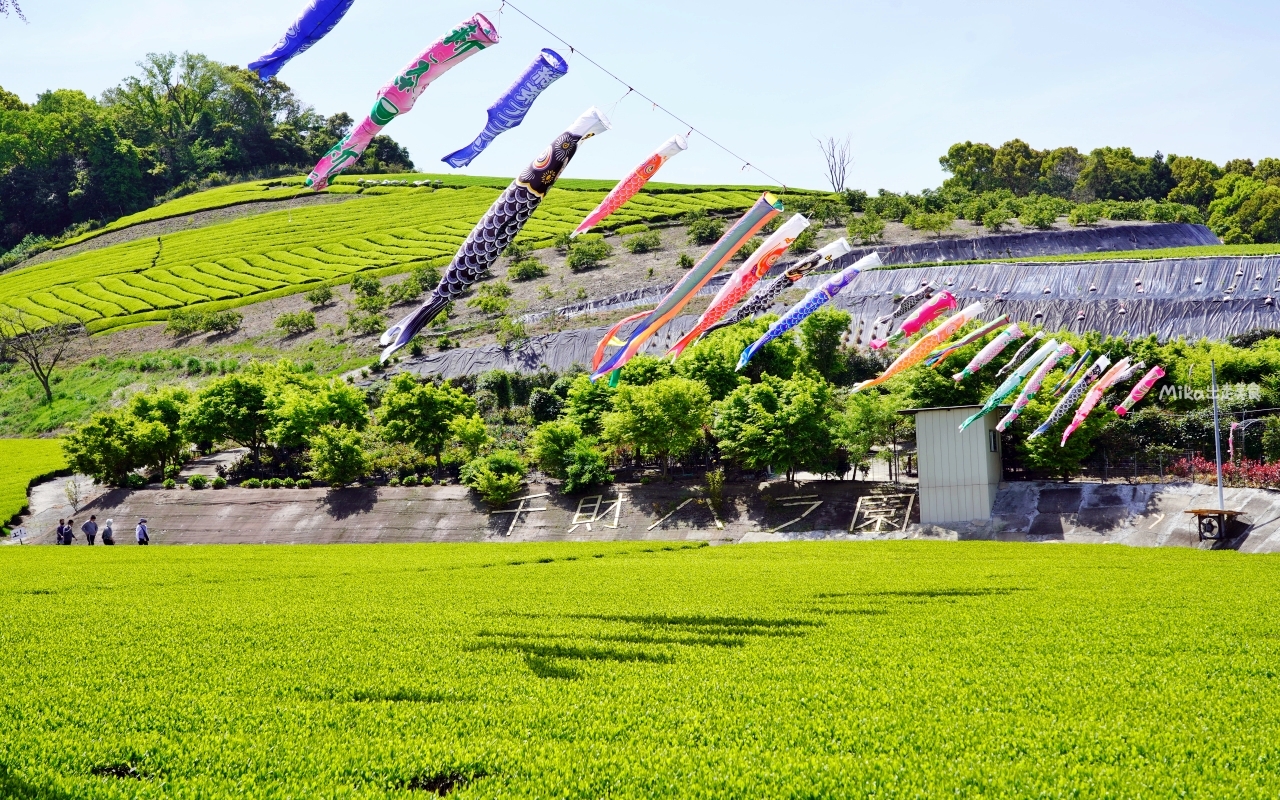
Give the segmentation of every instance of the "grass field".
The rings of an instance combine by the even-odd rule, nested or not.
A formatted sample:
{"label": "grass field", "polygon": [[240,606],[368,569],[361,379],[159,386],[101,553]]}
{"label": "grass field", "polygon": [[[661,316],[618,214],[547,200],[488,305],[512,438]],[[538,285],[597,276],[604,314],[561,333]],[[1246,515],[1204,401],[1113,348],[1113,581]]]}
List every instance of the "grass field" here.
{"label": "grass field", "polygon": [[[417,262],[447,265],[461,242],[498,194],[496,189],[480,185],[455,189],[377,187],[376,194],[349,203],[276,211],[207,227],[122,243],[0,274],[0,302],[49,322],[68,320],[83,323],[93,333],[139,322],[165,319],[172,309],[187,306],[227,308],[302,291],[320,283],[342,283],[356,272],[373,270],[383,275],[406,270]],[[727,211],[748,207],[759,195],[753,190],[641,193],[608,221],[612,225],[669,219],[691,210]],[[554,189],[522,232],[522,240],[545,245],[558,233],[569,231],[599,202],[605,192]]]}
{"label": "grass field", "polygon": [[56,439],[0,439],[0,525],[4,525],[15,516],[27,508],[27,489],[35,479],[63,470],[67,466],[63,454],[60,441]]}
{"label": "grass field", "polygon": [[631,541],[606,545],[0,548],[0,795],[47,798],[203,797],[422,797],[452,789],[455,797],[1276,797],[1280,782],[1280,560],[1229,552],[975,543],[805,543],[716,547]]}

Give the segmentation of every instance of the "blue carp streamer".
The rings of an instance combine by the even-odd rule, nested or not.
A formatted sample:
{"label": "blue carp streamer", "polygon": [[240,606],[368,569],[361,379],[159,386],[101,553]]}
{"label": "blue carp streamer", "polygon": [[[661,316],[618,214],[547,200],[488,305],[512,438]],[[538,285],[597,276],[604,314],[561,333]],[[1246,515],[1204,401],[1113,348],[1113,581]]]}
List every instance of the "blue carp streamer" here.
{"label": "blue carp streamer", "polygon": [[311,0],[302,13],[286,31],[273,49],[249,64],[248,69],[256,72],[261,80],[266,81],[275,76],[284,65],[295,56],[305,51],[331,31],[353,5],[354,0]]}
{"label": "blue carp streamer", "polygon": [[478,157],[497,136],[520,125],[540,94],[568,71],[567,61],[550,49],[543,49],[538,56],[508,90],[488,108],[488,120],[484,128],[472,143],[446,156],[441,160],[456,168],[465,167]]}

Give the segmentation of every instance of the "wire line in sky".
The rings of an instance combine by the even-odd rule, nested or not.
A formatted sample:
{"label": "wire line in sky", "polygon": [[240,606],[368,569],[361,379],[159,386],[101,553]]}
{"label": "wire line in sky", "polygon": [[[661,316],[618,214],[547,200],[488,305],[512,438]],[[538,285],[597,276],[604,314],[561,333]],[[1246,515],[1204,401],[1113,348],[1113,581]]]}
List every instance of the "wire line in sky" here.
{"label": "wire line in sky", "polygon": [[633,93],[647,101],[654,107],[688,128],[690,132],[696,133],[743,164],[744,169],[751,168],[785,190],[787,185],[750,161],[744,158],[648,96],[590,57],[507,0],[503,0],[502,7],[508,7],[545,32],[569,48],[572,55],[576,54],[628,89],[628,94]]}

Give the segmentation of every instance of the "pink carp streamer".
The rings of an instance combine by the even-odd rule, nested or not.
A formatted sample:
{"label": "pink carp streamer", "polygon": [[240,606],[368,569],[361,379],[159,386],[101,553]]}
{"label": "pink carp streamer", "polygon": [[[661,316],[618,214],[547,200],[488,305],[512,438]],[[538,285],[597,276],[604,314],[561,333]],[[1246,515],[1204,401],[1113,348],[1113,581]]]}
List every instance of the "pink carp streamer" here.
{"label": "pink carp streamer", "polygon": [[982,303],[975,303],[966,307],[949,318],[934,330],[927,333],[909,347],[879,376],[860,383],[852,388],[852,394],[880,384],[896,375],[922,362],[932,350],[951,336],[963,326],[983,313]]}
{"label": "pink carp streamer", "polygon": [[974,422],[984,417],[1018,389],[1037,366],[1055,352],[1058,347],[1056,340],[1050,339],[1017,368],[1012,374],[1007,377],[987,399],[979,411],[969,417],[958,426],[960,431],[964,431]]}
{"label": "pink carp streamer", "polygon": [[1018,323],[1013,323],[999,334],[989,343],[966,365],[962,371],[951,376],[956,382],[960,382],[965,378],[974,374],[996,357],[1009,345],[1025,335],[1022,331]]}
{"label": "pink carp streamer", "polygon": [[729,278],[716,295],[709,306],[692,329],[671,347],[666,355],[678,358],[689,344],[695,341],[726,314],[763,278],[797,238],[810,224],[802,214],[795,214],[766,239]]}
{"label": "pink carp streamer", "polygon": [[378,92],[374,106],[367,117],[323,156],[305,181],[305,185],[318,191],[327,187],[331,179],[358,160],[375,136],[396,117],[410,111],[418,98],[431,82],[470,56],[500,42],[497,30],[487,18],[477,13],[414,59],[404,70]]}
{"label": "pink carp streamer", "polygon": [[926,365],[936,368],[959,349],[983,338],[1009,322],[1009,316],[1004,314],[958,339],[935,350],[925,361]]}
{"label": "pink carp streamer", "polygon": [[1126,415],[1137,403],[1141,401],[1160,379],[1164,377],[1166,373],[1162,367],[1158,365],[1152,368],[1131,391],[1127,398],[1114,409],[1116,414],[1122,417]]}
{"label": "pink carp streamer", "polygon": [[1003,432],[1018,419],[1021,413],[1040,390],[1046,376],[1063,359],[1075,354],[1075,349],[1071,345],[1064,343],[1038,367],[1017,397],[1010,411],[1001,420],[996,427],[998,431]]}
{"label": "pink carp streamer", "polygon": [[886,339],[874,339],[869,344],[870,348],[874,350],[881,349],[904,338],[914,335],[939,316],[946,311],[955,309],[958,304],[955,297],[949,291],[942,291],[925,302],[903,322],[899,330]]}
{"label": "pink carp streamer", "polygon": [[1062,435],[1060,446],[1064,447],[1070,437],[1084,422],[1087,417],[1102,398],[1106,391],[1111,388],[1130,367],[1130,359],[1126,356],[1109,369],[1095,385],[1091,388]]}
{"label": "pink carp streamer", "polygon": [[577,227],[569,236],[575,237],[585,232],[615,212],[639,192],[665,163],[689,147],[684,136],[674,135],[665,142],[611,190],[601,202]]}

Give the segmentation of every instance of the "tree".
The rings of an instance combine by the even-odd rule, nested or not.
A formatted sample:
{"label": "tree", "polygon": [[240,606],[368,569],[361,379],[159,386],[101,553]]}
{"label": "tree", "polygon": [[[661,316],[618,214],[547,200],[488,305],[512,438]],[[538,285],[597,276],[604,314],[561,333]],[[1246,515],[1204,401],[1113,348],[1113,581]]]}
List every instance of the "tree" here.
{"label": "tree", "polygon": [[641,353],[636,355],[621,369],[620,382],[635,385],[647,385],[675,375],[675,368],[670,360],[656,357]]}
{"label": "tree", "polygon": [[267,439],[274,447],[285,450],[297,450],[303,448],[312,434],[323,426],[338,425],[361,431],[367,426],[369,415],[364,393],[360,389],[335,379],[323,380],[297,370],[288,362],[276,366],[274,375],[267,379]]}
{"label": "tree", "polygon": [[135,430],[135,458],[140,466],[152,466],[159,475],[165,476],[169,466],[182,463],[187,459],[189,442],[183,432],[182,419],[191,394],[186,390],[179,388],[167,388],[136,395],[130,401],[128,412],[136,421],[149,424],[145,430]]}
{"label": "tree", "polygon": [[1185,156],[1170,156],[1169,165],[1172,176],[1178,182],[1169,193],[1167,199],[1172,202],[1194,205],[1202,209],[1206,209],[1215,196],[1215,183],[1222,175],[1222,171],[1212,161]]}
{"label": "tree", "polygon": [[863,392],[849,397],[837,424],[836,440],[845,450],[849,462],[856,470],[857,466],[867,460],[873,447],[885,444],[890,441],[895,412],[888,396],[873,392]]}
{"label": "tree", "polygon": [[560,420],[545,423],[537,428],[530,437],[529,448],[530,457],[540,470],[550,476],[561,479],[565,478],[570,455],[574,447],[583,437],[581,429],[573,422],[566,420]]}
{"label": "tree", "polygon": [[513,497],[523,484],[526,465],[514,451],[506,450],[498,450],[487,456],[474,459],[466,464],[460,472],[459,479],[463,484],[476,490],[484,500],[492,505],[503,505]]}
{"label": "tree", "polygon": [[804,360],[807,365],[828,381],[837,384],[848,367],[840,352],[844,337],[849,331],[852,320],[851,314],[826,305],[805,318],[800,325],[800,335],[804,348]]}
{"label": "tree", "polygon": [[575,443],[566,460],[563,490],[568,495],[595,486],[610,483],[614,480],[605,457],[594,445],[592,440],[582,439]]}
{"label": "tree", "polygon": [[340,488],[355,481],[367,472],[370,466],[363,437],[360,432],[347,427],[323,426],[308,439],[312,467],[311,476],[336,488]]}
{"label": "tree", "polygon": [[1036,188],[1039,182],[1044,153],[1036,151],[1019,138],[1003,143],[995,152],[992,162],[992,174],[995,184],[999,187],[1008,189],[1018,196],[1026,196]]}
{"label": "tree", "polygon": [[800,469],[824,473],[833,471],[836,461],[836,422],[831,410],[835,403],[831,385],[803,374],[784,381],[767,375],[759,384],[739,387],[717,406],[714,429],[722,454],[749,469],[768,467],[784,469],[790,481]]}
{"label": "tree", "polygon": [[1083,200],[1141,200],[1146,198],[1163,199],[1176,184],[1170,168],[1164,161],[1163,155],[1158,152],[1151,158],[1135,156],[1131,148],[1118,148],[1102,147],[1090,152],[1079,174],[1075,194]]}
{"label": "tree", "polygon": [[988,191],[997,188],[992,172],[996,150],[988,144],[967,141],[951,145],[946,155],[940,157],[939,162],[944,171],[953,175],[942,185],[960,187],[976,193]]}
{"label": "tree", "polygon": [[71,324],[60,322],[50,324],[25,312],[5,306],[0,312],[0,357],[7,356],[20,360],[28,366],[44,391],[47,405],[54,403],[50,384],[53,371],[64,357],[73,339],[75,329]]}
{"label": "tree", "polygon": [[268,390],[262,372],[227,376],[214,381],[199,392],[190,406],[182,424],[187,439],[206,448],[224,441],[231,441],[250,449],[254,462],[260,461],[261,449],[267,441],[267,432],[271,424],[268,403]]}
{"label": "tree", "polygon": [[1040,169],[1040,192],[1054,196],[1064,198],[1071,198],[1085,159],[1075,147],[1061,147],[1044,154]]}
{"label": "tree", "polygon": [[489,434],[483,420],[478,413],[470,416],[459,415],[453,418],[449,425],[449,431],[452,438],[457,441],[462,448],[468,461],[477,457],[482,449],[491,444],[494,440]]}
{"label": "tree", "polygon": [[585,435],[599,435],[601,431],[601,419],[611,408],[614,391],[605,379],[592,383],[587,376],[581,375],[575,378],[568,391],[566,403],[566,417],[575,424]]}
{"label": "tree", "polygon": [[560,396],[550,389],[539,387],[532,391],[528,405],[531,415],[536,422],[549,422],[559,417],[564,404]]}
{"label": "tree", "polygon": [[766,373],[784,378],[790,377],[803,359],[803,354],[792,335],[783,336],[773,340],[761,349],[742,372],[736,372],[736,366],[741,352],[764,333],[776,318],[771,314],[716,331],[690,346],[676,363],[677,374],[703,383],[708,389],[713,400],[721,400],[742,383],[757,380]]}
{"label": "tree", "polygon": [[613,399],[613,410],[602,419],[605,440],[622,449],[628,449],[659,458],[663,476],[667,474],[669,461],[688,452],[701,436],[703,427],[708,423],[711,399],[706,386],[700,382],[680,377],[672,377],[644,386],[621,385]]}
{"label": "tree", "polygon": [[843,140],[839,140],[832,136],[824,140],[816,139],[825,163],[827,178],[834,193],[844,192],[848,167],[853,161],[851,150],[851,135],[847,135]]}
{"label": "tree", "polygon": [[449,434],[449,423],[457,416],[470,416],[476,413],[475,402],[458,389],[427,383],[419,384],[409,373],[400,373],[394,378],[383,396],[379,416],[386,437],[391,441],[411,444],[424,454],[434,456],[438,465]]}
{"label": "tree", "polygon": [[128,475],[137,467],[133,450],[132,420],[118,411],[95,413],[89,421],[78,426],[63,439],[63,448],[68,464],[74,471],[92,476],[97,483],[117,486],[125,485]]}

